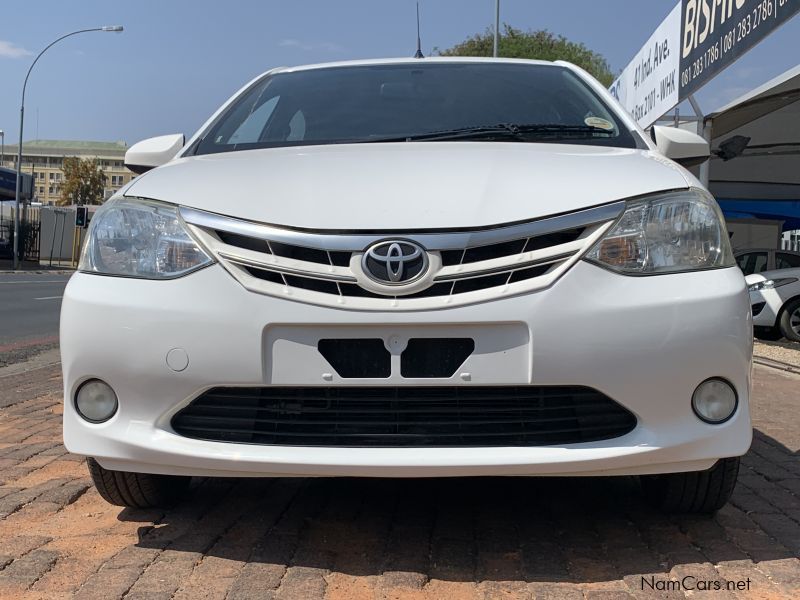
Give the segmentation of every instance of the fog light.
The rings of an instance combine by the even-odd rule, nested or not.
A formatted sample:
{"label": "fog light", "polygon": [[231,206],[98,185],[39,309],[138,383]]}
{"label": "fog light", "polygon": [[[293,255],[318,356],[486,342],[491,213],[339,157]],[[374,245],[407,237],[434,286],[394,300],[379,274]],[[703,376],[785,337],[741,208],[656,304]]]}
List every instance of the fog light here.
{"label": "fog light", "polygon": [[112,388],[106,383],[97,379],[92,379],[82,384],[79,388],[76,394],[75,403],[78,413],[86,420],[95,423],[105,422],[113,416],[117,410],[118,404],[116,395]]}
{"label": "fog light", "polygon": [[713,378],[702,382],[695,391],[692,397],[692,407],[697,416],[706,423],[715,424],[723,423],[732,417],[737,407],[738,399],[733,386],[723,379]]}

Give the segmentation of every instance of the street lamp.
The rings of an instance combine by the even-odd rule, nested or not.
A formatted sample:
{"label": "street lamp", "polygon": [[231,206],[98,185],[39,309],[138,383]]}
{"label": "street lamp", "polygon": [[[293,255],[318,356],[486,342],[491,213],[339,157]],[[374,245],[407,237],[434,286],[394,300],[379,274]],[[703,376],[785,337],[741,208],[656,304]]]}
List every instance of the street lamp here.
{"label": "street lamp", "polygon": [[108,26],[79,30],[66,34],[53,41],[38,54],[29,68],[24,81],[22,92],[22,98],[20,112],[19,142],[18,146],[15,207],[14,232],[13,257],[13,269],[18,269],[20,263],[19,250],[20,203],[21,191],[22,167],[22,154],[25,93],[27,82],[33,68],[43,54],[51,47],[60,41],[68,37],[83,33],[99,31],[106,32],[123,32],[123,26]]}

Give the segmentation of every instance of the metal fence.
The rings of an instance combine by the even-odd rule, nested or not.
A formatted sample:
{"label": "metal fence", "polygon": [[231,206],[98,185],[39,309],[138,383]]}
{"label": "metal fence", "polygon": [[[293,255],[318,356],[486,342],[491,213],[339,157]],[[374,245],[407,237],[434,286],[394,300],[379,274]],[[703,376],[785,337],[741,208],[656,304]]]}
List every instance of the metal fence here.
{"label": "metal fence", "polygon": [[[26,207],[21,211],[20,228],[20,240],[19,249],[22,260],[38,262],[40,246],[39,239],[41,226],[40,221],[40,207]],[[0,259],[13,259],[15,210],[13,206],[3,206],[0,212]]]}
{"label": "metal fence", "polygon": [[[20,254],[21,260],[54,266],[68,264],[75,267],[86,238],[86,228],[75,228],[76,216],[76,206],[61,207],[49,206],[28,206],[21,209],[20,232]],[[14,208],[7,203],[4,207],[0,202],[0,260],[13,260]]]}
{"label": "metal fence", "polygon": [[13,219],[8,217],[3,210],[0,214],[0,260],[13,258]]}

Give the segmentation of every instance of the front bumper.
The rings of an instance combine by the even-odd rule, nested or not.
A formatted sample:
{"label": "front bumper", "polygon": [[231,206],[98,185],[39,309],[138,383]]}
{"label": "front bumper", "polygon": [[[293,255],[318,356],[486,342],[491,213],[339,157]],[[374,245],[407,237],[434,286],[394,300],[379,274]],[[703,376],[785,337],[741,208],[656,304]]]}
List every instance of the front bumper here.
{"label": "front bumper", "polygon": [[[769,289],[754,291],[749,293],[751,306],[753,307],[753,324],[757,327],[772,327],[776,325],[779,314],[784,302],[780,296],[778,289]],[[756,311],[756,306],[761,309]]]}
{"label": "front bumper", "polygon": [[[95,457],[106,468],[128,471],[207,476],[350,476],[607,475],[676,472],[709,468],[717,459],[745,454],[751,442],[749,403],[752,343],[750,309],[742,275],[738,268],[652,277],[624,277],[580,261],[550,288],[533,293],[448,309],[387,314],[324,308],[247,291],[217,264],[178,280],[156,282],[76,273],[66,288],[62,307],[61,346],[65,388],[64,439],[69,451]],[[397,373],[385,380],[346,380],[347,385],[576,385],[597,389],[636,414],[637,428],[621,437],[598,442],[540,447],[441,448],[334,448],[269,446],[203,441],[179,436],[170,428],[171,417],[200,393],[216,386],[342,385],[316,353],[315,340],[332,330],[346,337],[364,331],[399,340],[430,331],[446,335],[465,330],[478,337],[475,353],[451,379],[402,380]],[[722,425],[706,425],[693,414],[689,401],[696,386],[710,377],[724,377],[736,387],[740,403],[734,417]],[[119,397],[119,412],[105,424],[88,424],[77,415],[72,400],[79,384],[95,376],[111,384]],[[183,349],[189,365],[177,372],[165,360],[172,349]],[[502,351],[478,352],[479,341],[497,334]]]}

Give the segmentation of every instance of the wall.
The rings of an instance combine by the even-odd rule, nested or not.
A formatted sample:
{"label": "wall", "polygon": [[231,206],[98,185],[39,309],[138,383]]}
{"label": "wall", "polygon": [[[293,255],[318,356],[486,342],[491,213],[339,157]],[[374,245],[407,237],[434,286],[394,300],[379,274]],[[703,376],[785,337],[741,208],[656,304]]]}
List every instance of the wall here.
{"label": "wall", "polygon": [[[51,207],[42,207],[40,213],[41,225],[39,237],[40,249],[40,263],[48,264],[52,257],[52,261],[69,261],[73,255],[73,244],[75,229],[76,207],[57,208]],[[86,228],[80,231],[83,241],[86,236]],[[78,257],[77,251],[75,257],[76,261]]]}
{"label": "wall", "polygon": [[727,226],[734,251],[749,248],[766,248],[775,249],[780,248],[780,244],[783,221],[778,221],[754,219],[727,219]]}

